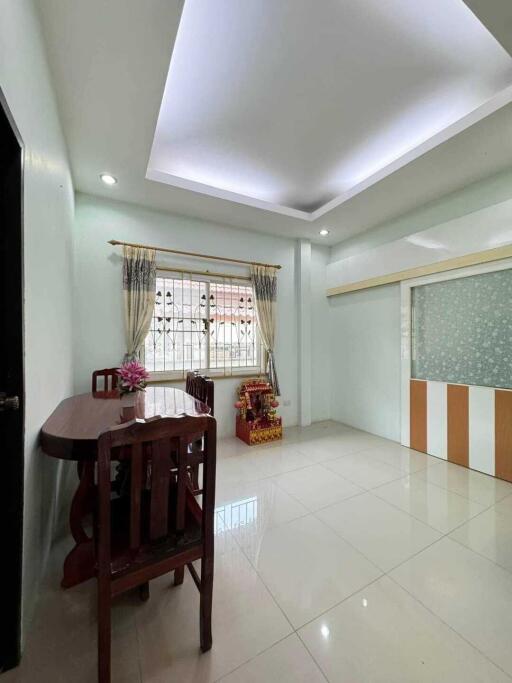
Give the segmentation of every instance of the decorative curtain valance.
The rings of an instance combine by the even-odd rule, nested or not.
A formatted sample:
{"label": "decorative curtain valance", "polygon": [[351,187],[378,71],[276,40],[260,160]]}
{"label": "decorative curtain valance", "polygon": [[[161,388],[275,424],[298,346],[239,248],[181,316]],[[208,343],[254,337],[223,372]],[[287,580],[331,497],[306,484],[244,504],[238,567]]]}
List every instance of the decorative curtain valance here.
{"label": "decorative curtain valance", "polygon": [[125,315],[126,351],[125,360],[130,360],[136,358],[149,331],[155,303],[156,266],[155,255],[155,250],[137,247],[123,246],[124,259],[123,264],[123,284]]}
{"label": "decorative curtain valance", "polygon": [[275,395],[280,395],[280,389],[275,364],[274,350],[275,330],[277,311],[276,303],[277,295],[277,269],[271,266],[251,265],[251,279],[253,286],[258,324],[262,341],[268,356],[267,371],[269,380],[272,385]]}

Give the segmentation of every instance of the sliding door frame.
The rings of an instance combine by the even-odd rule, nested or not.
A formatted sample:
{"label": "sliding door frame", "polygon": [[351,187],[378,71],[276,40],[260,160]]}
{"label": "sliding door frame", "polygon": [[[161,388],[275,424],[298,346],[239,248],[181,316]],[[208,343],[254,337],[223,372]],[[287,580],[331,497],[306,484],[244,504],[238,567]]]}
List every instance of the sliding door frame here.
{"label": "sliding door frame", "polygon": [[401,444],[410,448],[410,393],[411,367],[412,316],[412,300],[411,291],[413,287],[467,277],[475,275],[504,270],[512,268],[512,257],[504,260],[479,264],[402,281],[400,285],[401,293]]}

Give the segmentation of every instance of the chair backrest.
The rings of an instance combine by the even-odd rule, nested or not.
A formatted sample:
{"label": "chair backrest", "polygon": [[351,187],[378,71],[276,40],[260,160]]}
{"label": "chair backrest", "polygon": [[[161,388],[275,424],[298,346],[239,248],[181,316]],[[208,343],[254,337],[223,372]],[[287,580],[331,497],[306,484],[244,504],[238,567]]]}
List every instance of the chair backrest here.
{"label": "chair backrest", "polygon": [[92,373],[92,393],[95,398],[119,398],[119,393],[117,388],[119,378],[117,372],[118,368],[105,368],[107,369],[97,370]]}
{"label": "chair backrest", "polygon": [[[122,458],[130,463],[130,494],[125,501],[129,509],[126,518],[129,522],[129,532],[126,539],[126,551],[134,560],[143,544],[159,542],[162,548],[166,547],[165,541],[183,535],[190,503],[194,504],[195,516],[200,518],[201,536],[213,544],[213,530],[215,487],[216,443],[216,420],[209,415],[198,417],[187,416],[177,417],[164,417],[146,422],[138,420],[114,427],[100,436],[98,442],[98,571],[100,576],[111,575],[111,463],[113,449],[122,453]],[[203,475],[202,508],[198,506],[190,491],[188,468],[188,445],[191,435],[203,434]]]}
{"label": "chair backrest", "polygon": [[187,373],[186,382],[186,392],[207,405],[211,410],[211,415],[214,415],[214,381],[208,377],[200,374],[196,371],[191,371]]}

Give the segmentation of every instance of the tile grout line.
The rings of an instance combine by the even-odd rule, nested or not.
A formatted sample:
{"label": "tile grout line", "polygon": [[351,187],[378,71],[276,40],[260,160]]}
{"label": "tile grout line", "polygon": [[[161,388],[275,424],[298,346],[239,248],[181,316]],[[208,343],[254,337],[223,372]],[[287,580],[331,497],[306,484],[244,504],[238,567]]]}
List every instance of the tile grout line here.
{"label": "tile grout line", "polygon": [[487,661],[507,676],[512,681],[512,675],[505,671],[500,665],[495,662],[462,634],[453,627],[440,616],[433,611],[416,596],[411,593],[408,589],[403,586],[395,579],[390,575],[386,575],[393,583],[403,590],[415,601],[419,604],[435,618],[445,625],[448,628],[477,652]]}
{"label": "tile grout line", "polygon": [[[418,517],[406,510],[405,510],[389,500],[380,496],[375,492],[387,485],[388,484],[381,485],[370,490],[377,498],[408,514],[414,519],[423,523],[444,536],[467,522],[491,508],[493,505],[488,506],[472,515],[448,532],[434,527]],[[431,484],[436,488],[445,492],[456,496],[462,499],[478,505],[483,505],[481,504],[463,497],[458,494],[436,486],[435,484]],[[396,482],[388,482],[392,484]]]}
{"label": "tile grout line", "polygon": [[503,570],[512,575],[512,569],[508,568],[485,555],[471,548],[460,541],[456,538],[453,538],[449,535],[445,536],[450,540],[458,544],[460,547],[473,553],[479,557],[493,564],[497,567]]}
{"label": "tile grout line", "polygon": [[[365,556],[352,546],[352,548],[366,559],[381,572],[380,575],[364,586],[356,590],[335,604],[299,626],[295,628],[288,618],[286,614],[277,601],[272,592],[268,587],[258,571],[241,546],[238,546],[241,551],[265,587],[274,602],[283,614],[293,631],[281,639],[250,658],[240,666],[253,660],[287,638],[294,634],[297,635],[300,641],[317,666],[328,683],[329,680],[325,673],[302,639],[300,635],[299,631],[309,624],[337,607],[350,598],[379,580],[384,576],[384,573]],[[222,678],[214,682],[215,683],[220,683]],[[285,524],[291,523],[296,520],[291,520]],[[223,675],[226,676],[233,672],[232,671]],[[313,517],[315,513],[308,513]],[[303,519],[306,515],[297,519]],[[235,537],[235,542],[237,542]]]}
{"label": "tile grout line", "polygon": [[[226,530],[242,554],[256,573],[268,593],[287,621],[293,631],[228,672],[216,679],[217,683],[234,672],[279,644],[294,634],[296,635],[326,681],[329,680],[325,673],[301,637],[299,632],[309,624],[320,618],[346,601],[386,576],[409,595],[414,600],[424,607],[434,618],[439,620],[458,636],[462,638],[466,643],[494,666],[501,670],[509,679],[510,676],[469,641],[419,600],[393,578],[390,573],[445,538],[449,538],[468,550],[480,556],[503,569],[499,564],[465,546],[454,539],[450,538],[450,534],[466,524],[470,520],[475,518],[487,511],[501,501],[496,501],[452,529],[446,532],[434,528],[414,516],[407,511],[374,494],[379,500],[391,505],[399,511],[424,524],[441,535],[438,539],[434,541],[387,571],[382,570],[369,558],[333,528],[317,517],[317,513],[327,508],[366,493],[372,494],[378,488],[428,469],[428,466],[414,472],[406,472],[393,468],[403,473],[402,476],[371,489],[367,489],[340,474],[336,474],[350,483],[359,486],[362,490],[348,497],[317,510],[309,510],[302,515],[282,524],[270,527],[271,529],[286,525],[311,515],[362,556],[381,573],[372,581],[347,596],[337,603],[317,615],[300,626],[295,628],[288,618],[247,553],[231,530]],[[340,456],[335,459],[318,462],[312,461],[310,465],[293,469],[276,475],[268,475],[249,482],[239,482],[240,484],[251,483],[262,481],[304,469],[309,466],[318,465],[340,459],[346,456]],[[470,501],[482,505],[482,504],[459,494],[427,481],[426,483]],[[282,487],[276,480],[275,485],[294,500],[305,507],[302,501]],[[353,455],[372,449],[363,449],[344,455]],[[307,458],[307,454],[297,449],[300,454]],[[395,467],[383,461],[378,461],[391,467]],[[507,499],[512,493],[504,496],[501,500]],[[323,468],[331,472],[327,466]],[[140,637],[137,630],[137,637]]]}
{"label": "tile grout line", "polygon": [[[424,552],[446,538],[450,540],[449,535],[453,530],[439,538],[407,559],[387,571],[382,571],[381,575],[369,583],[326,610],[320,613],[297,629],[296,632],[306,648],[309,651],[306,644],[301,637],[299,631],[336,608],[355,595],[365,590],[370,586],[385,577],[389,579],[396,585],[403,590],[415,601],[430,613],[433,617],[441,622],[483,657],[487,661],[504,673],[506,676],[512,680],[512,676],[483,652],[464,636],[460,633],[426,605],[416,596],[398,582],[391,574],[398,568]],[[369,561],[371,561],[361,551],[357,551],[362,555]],[[489,558],[483,558],[494,564]],[[472,550],[462,545],[467,550],[473,552]],[[467,522],[463,522],[460,526],[462,526]],[[344,541],[348,542],[344,537]]]}
{"label": "tile grout line", "polygon": [[282,614],[289,626],[292,630],[284,636],[245,661],[230,671],[224,674],[219,678],[212,683],[219,683],[224,678],[243,666],[247,664],[266,652],[295,633],[297,632],[284,611],[281,607],[256,568],[242,546],[240,544],[235,536],[228,530],[236,546],[247,561],[250,567],[255,573],[261,582],[270,597],[272,601]]}
{"label": "tile grout line", "polygon": [[[385,576],[403,590],[414,600],[423,607],[432,615],[447,627],[494,666],[504,673],[506,676],[512,680],[512,676],[483,652],[463,635],[448,623],[439,615],[432,610],[416,596],[398,582],[390,573],[394,571],[432,547],[436,544],[445,539],[456,542],[456,539],[452,539],[450,536],[453,532],[465,525],[469,520],[466,520],[447,533],[443,533],[441,537],[385,573]],[[500,565],[485,557],[477,553],[470,548],[459,543],[459,545],[467,550],[476,554],[499,567]],[[468,519],[473,519],[487,511],[493,506],[491,505],[474,516]]]}
{"label": "tile grout line", "polygon": [[[437,483],[420,478],[416,478],[417,481],[423,481],[427,484],[447,492],[458,496],[476,504],[486,506],[487,504],[458,492],[441,485]],[[503,500],[510,495],[512,495],[512,491],[509,495],[508,493],[502,498],[498,499],[489,505],[490,506],[494,505]],[[462,466],[456,465],[467,471],[476,473],[477,474],[484,474],[475,470],[471,470]],[[426,470],[421,470],[417,472],[411,473],[409,476],[419,475],[423,472],[427,471],[429,468]]]}
{"label": "tile grout line", "polygon": [[[424,524],[441,535],[441,536],[426,546],[387,571],[381,569],[361,551],[350,543],[350,542],[335,530],[330,527],[324,522],[316,517],[316,512],[321,511],[312,511],[309,513],[321,522],[338,536],[342,540],[352,547],[356,551],[381,572],[379,576],[372,581],[352,593],[334,605],[323,611],[296,629],[290,624],[293,630],[297,635],[306,649],[325,677],[325,673],[318,663],[301,637],[299,631],[329,612],[337,608],[343,603],[358,593],[364,590],[384,577],[388,578],[410,595],[410,597],[421,605],[433,616],[444,624],[486,660],[495,666],[512,680],[511,676],[492,660],[477,648],[474,644],[467,640],[464,636],[451,626],[444,621],[441,617],[431,610],[425,605],[415,596],[397,582],[390,574],[404,564],[408,562],[444,539],[449,537],[449,540],[456,541],[456,539],[451,539],[449,535],[465,524],[470,520],[475,518],[492,508],[496,503],[488,506],[452,529],[446,532],[434,528],[427,524],[422,520],[420,520],[401,508],[393,505],[399,511]],[[241,546],[239,546],[241,550],[261,580],[272,597],[277,606],[280,607],[272,593],[264,581],[259,572],[253,564]],[[372,493],[371,489],[364,490],[360,493],[343,500],[348,500],[364,493]],[[436,487],[458,496],[459,494],[440,487]],[[497,566],[503,569],[502,567],[488,558],[482,557]],[[475,551],[459,543],[464,548],[478,555]],[[384,500],[378,496],[375,496],[380,500],[392,505],[389,501]],[[291,520],[285,524],[291,523],[296,520]],[[300,518],[301,519],[308,515],[302,515]],[[289,621],[282,609],[285,618]],[[400,478],[404,478],[409,475],[405,474],[405,477]],[[464,498],[462,495],[458,497]],[[264,652],[271,648],[267,648]]]}
{"label": "tile grout line", "polygon": [[211,683],[221,683],[224,679],[256,659],[263,654],[267,652],[273,648],[281,643],[289,637],[294,635],[294,632],[293,632],[286,635],[279,639],[269,646],[263,649],[238,665],[234,668],[223,674],[219,678],[215,678]]}
{"label": "tile grout line", "polygon": [[296,630],[281,638],[271,645],[248,659],[235,668],[224,674],[219,678],[215,679],[212,683],[221,683],[226,678],[246,665],[255,660],[262,655],[268,652],[289,638],[294,636],[297,636],[299,640],[317,667],[327,683],[330,683],[326,676],[314,657],[311,654],[303,642]]}
{"label": "tile grout line", "polygon": [[[324,671],[309,650],[303,641],[298,631],[328,612],[377,581],[385,574],[373,562],[346,540],[342,539],[356,552],[366,559],[370,564],[376,568],[379,573],[377,577],[367,584],[357,589],[337,603],[328,608],[303,624],[295,628],[283,609],[266,583],[258,570],[234,535],[231,535],[234,541],[255,572],[276,605],[290,625],[292,632],[275,643],[266,648],[245,662],[245,664],[271,649],[275,645],[291,635],[296,634],[308,653],[315,663],[324,677],[329,681]],[[313,517],[331,531],[335,533],[326,523],[316,517],[314,512],[311,512],[298,518],[291,520],[278,527],[289,525],[298,519],[303,519],[308,516]],[[233,672],[232,671],[223,675],[226,676]],[[217,679],[217,683],[223,679]]]}
{"label": "tile grout line", "polygon": [[319,671],[327,683],[331,683],[326,673],[321,666],[300,635],[300,634],[297,630],[295,633],[300,642],[313,661],[317,667]]}

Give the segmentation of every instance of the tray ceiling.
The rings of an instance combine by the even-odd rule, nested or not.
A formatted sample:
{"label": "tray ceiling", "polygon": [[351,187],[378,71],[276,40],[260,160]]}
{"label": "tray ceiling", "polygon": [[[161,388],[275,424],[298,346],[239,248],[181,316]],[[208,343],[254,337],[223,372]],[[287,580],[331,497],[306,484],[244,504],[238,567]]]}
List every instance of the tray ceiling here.
{"label": "tray ceiling", "polygon": [[512,58],[461,0],[430,0],[424,3],[407,0],[326,0],[319,4],[306,0],[256,0],[207,2],[186,0],[167,77],[147,171],[150,180],[311,221],[315,220],[345,201],[512,100]]}

